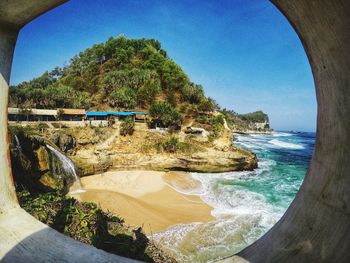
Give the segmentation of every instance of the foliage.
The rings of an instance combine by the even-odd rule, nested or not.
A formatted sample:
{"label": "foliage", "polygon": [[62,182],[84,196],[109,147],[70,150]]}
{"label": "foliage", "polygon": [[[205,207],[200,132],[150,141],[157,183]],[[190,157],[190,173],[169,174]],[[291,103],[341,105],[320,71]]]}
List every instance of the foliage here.
{"label": "foliage", "polygon": [[[108,41],[94,45],[74,56],[67,65],[61,68],[57,67],[35,79],[18,84],[10,88],[9,105],[19,107],[44,108],[81,108],[90,109],[102,104],[106,104],[110,107],[120,109],[133,109],[137,108],[147,109],[158,101],[165,100],[175,108],[182,103],[187,103],[198,106],[197,111],[214,111],[215,105],[211,99],[206,98],[202,86],[192,83],[179,65],[169,58],[165,50],[163,50],[159,41],[152,39],[128,39],[123,36],[115,38],[111,37]],[[177,126],[181,123],[179,114],[174,109],[172,118]]]}
{"label": "foliage", "polygon": [[136,105],[136,95],[134,91],[130,88],[124,87],[113,91],[111,95],[110,96],[110,101],[114,101],[110,104],[119,108],[129,109],[133,109]]}
{"label": "foliage", "polygon": [[124,136],[128,135],[132,135],[134,131],[135,124],[132,118],[131,117],[127,117],[126,119],[121,122],[120,129],[120,135]]}
{"label": "foliage", "polygon": [[177,151],[179,144],[178,138],[171,136],[170,138],[163,142],[159,143],[156,147],[161,150],[166,151],[164,152],[175,153]]}
{"label": "foliage", "polygon": [[93,203],[79,202],[73,198],[64,196],[61,192],[37,193],[31,193],[27,191],[18,192],[20,205],[29,213],[39,220],[60,232],[65,234],[77,240],[115,254],[147,262],[176,262],[168,257],[150,241],[140,229],[132,229],[124,225],[122,219],[109,213],[103,211]]}
{"label": "foliage", "polygon": [[168,102],[164,101],[163,102],[159,102],[152,104],[149,110],[149,114],[153,119],[153,121],[152,121],[155,126],[166,127],[177,129],[181,126],[183,119],[180,113],[171,105]]}
{"label": "foliage", "polygon": [[64,110],[62,109],[58,109],[57,112],[57,120],[62,120],[62,118],[64,114]]}
{"label": "foliage", "polygon": [[239,115],[240,118],[245,121],[254,122],[258,122],[262,123],[266,121],[267,122],[269,121],[268,116],[268,115],[261,111],[256,111],[256,112],[245,114],[243,114]]}
{"label": "foliage", "polygon": [[186,102],[188,102],[192,104],[198,104],[206,100],[206,98],[204,94],[204,90],[202,86],[201,85],[197,85],[193,83],[187,85],[186,84],[182,90],[182,100]]}
{"label": "foliage", "polygon": [[170,137],[156,139],[156,141],[153,137],[152,140],[144,143],[143,148],[144,152],[150,151],[149,150],[150,146],[154,148],[157,152],[164,152],[173,154],[178,153],[186,154],[190,155],[196,152],[202,151],[203,149],[199,142],[193,140],[189,138],[185,138],[187,139],[183,142],[180,142],[178,138],[174,136],[168,136]]}
{"label": "foliage", "polygon": [[[210,114],[216,111],[220,111],[220,107],[212,98],[206,97],[202,86],[191,82],[181,67],[168,57],[167,52],[162,49],[160,42],[154,39],[129,39],[123,36],[111,37],[104,43],[96,44],[74,56],[67,65],[61,68],[57,67],[41,76],[30,81],[26,81],[10,88],[9,107],[34,108],[77,108],[94,109],[107,108],[132,110],[137,109],[157,111],[162,100],[172,107],[159,118],[157,116],[152,124],[157,126],[177,128],[182,124],[183,117],[196,118],[203,114]],[[244,128],[248,127],[249,122],[260,122],[266,120],[267,116],[260,111],[255,113],[240,115],[232,115],[228,116],[224,113],[230,126]]]}
{"label": "foliage", "polygon": [[223,114],[220,114],[215,116],[213,115],[199,115],[196,119],[196,125],[204,128],[210,131],[210,136],[209,134],[211,140],[218,138],[221,135],[224,128],[225,118]]}
{"label": "foliage", "polygon": [[201,112],[212,112],[218,109],[218,104],[213,99],[209,98],[205,98],[201,100],[198,106],[198,110]]}

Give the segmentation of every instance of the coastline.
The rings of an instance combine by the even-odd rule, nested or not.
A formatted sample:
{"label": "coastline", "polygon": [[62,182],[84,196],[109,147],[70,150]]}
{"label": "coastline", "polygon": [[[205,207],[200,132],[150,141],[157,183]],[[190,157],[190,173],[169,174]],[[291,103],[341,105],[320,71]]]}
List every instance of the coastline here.
{"label": "coastline", "polygon": [[273,130],[269,131],[258,131],[252,130],[249,130],[245,131],[233,131],[233,135],[237,134],[241,135],[248,134],[246,135],[253,134],[273,134],[274,131]]}
{"label": "coastline", "polygon": [[76,185],[72,185],[69,195],[81,201],[97,203],[103,210],[112,212],[124,219],[126,224],[136,227],[142,227],[147,235],[164,230],[173,225],[197,222],[208,222],[215,219],[211,214],[213,208],[207,204],[197,195],[191,194],[191,191],[195,191],[200,186],[200,182],[193,179],[190,174],[182,172],[171,172],[143,171],[138,170],[136,171],[112,171],[101,174],[89,176],[81,178],[81,183],[85,192],[74,191]]}

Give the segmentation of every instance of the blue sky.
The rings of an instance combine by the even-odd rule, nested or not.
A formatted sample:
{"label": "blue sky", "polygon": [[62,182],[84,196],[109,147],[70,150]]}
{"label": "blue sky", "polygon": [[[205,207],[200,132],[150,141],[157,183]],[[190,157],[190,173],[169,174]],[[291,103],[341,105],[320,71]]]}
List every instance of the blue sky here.
{"label": "blue sky", "polygon": [[194,82],[203,85],[207,94],[213,98],[222,106],[240,113],[262,110],[269,114],[272,127],[277,130],[315,131],[316,118],[316,101],[312,74],[306,55],[296,34],[282,14],[267,0],[150,0],[146,1],[140,0],[71,0],[71,1],[40,17],[29,24],[21,31],[16,49],[11,79],[11,84],[16,84],[22,81],[31,79],[56,66],[61,66],[77,53],[96,43],[105,41],[111,36],[124,35],[129,38],[154,38],[159,40],[169,56],[179,64]]}

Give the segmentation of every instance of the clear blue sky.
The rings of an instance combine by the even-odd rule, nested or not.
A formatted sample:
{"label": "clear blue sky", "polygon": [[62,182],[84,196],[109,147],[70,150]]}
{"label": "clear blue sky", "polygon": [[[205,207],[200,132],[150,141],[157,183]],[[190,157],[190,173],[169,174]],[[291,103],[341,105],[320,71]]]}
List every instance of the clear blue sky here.
{"label": "clear blue sky", "polygon": [[154,38],[159,40],[169,56],[179,64],[194,82],[203,85],[207,94],[212,97],[222,106],[240,113],[262,110],[269,114],[272,127],[279,130],[315,131],[316,103],[313,79],[308,61],[299,39],[293,29],[279,11],[268,0],[149,0],[145,1],[139,0],[71,0],[71,1],[40,17],[26,26],[20,33],[14,59],[11,83],[16,84],[24,80],[29,80],[56,66],[61,66],[77,53],[96,43],[106,41],[109,37],[123,34],[129,38]]}

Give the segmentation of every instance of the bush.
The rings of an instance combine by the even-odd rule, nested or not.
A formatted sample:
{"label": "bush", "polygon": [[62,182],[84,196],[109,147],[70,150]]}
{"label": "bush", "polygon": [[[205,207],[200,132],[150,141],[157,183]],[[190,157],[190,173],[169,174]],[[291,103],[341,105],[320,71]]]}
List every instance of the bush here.
{"label": "bush", "polygon": [[166,152],[175,153],[177,151],[179,142],[177,138],[173,136],[171,136],[168,140],[163,143],[163,148]]}
{"label": "bush", "polygon": [[176,130],[180,128],[182,123],[183,119],[182,115],[171,105],[168,102],[164,101],[163,102],[159,102],[151,105],[150,110],[149,108],[149,113],[153,120],[152,122],[153,126],[170,127]]}
{"label": "bush", "polygon": [[177,137],[171,136],[171,137],[164,141],[158,142],[159,143],[155,144],[155,147],[159,152],[162,151],[170,153],[174,153],[180,150],[180,143]]}
{"label": "bush", "polygon": [[264,122],[268,122],[269,120],[268,115],[261,111],[256,111],[256,112],[244,114],[239,115],[240,118],[245,121],[254,122],[260,122],[260,123]]}
{"label": "bush", "polygon": [[123,108],[130,109],[134,108],[136,105],[136,96],[135,91],[130,88],[124,87],[111,92],[113,93],[110,96],[113,102],[112,105],[115,106]]}
{"label": "bush", "polygon": [[143,232],[141,228],[133,229],[124,225],[124,221],[120,218],[109,213],[104,212],[95,203],[79,202],[71,197],[65,197],[62,192],[38,193],[31,193],[27,191],[17,192],[20,206],[37,219],[58,231],[74,239],[93,246],[111,253],[131,258],[145,262],[177,262],[169,257],[151,241],[147,237]]}
{"label": "bush", "polygon": [[129,117],[122,121],[120,128],[120,135],[124,136],[128,135],[132,135],[134,131],[135,124],[132,118],[130,117]]}

